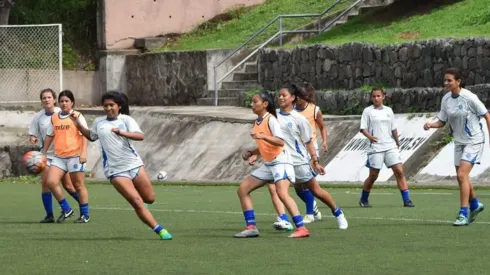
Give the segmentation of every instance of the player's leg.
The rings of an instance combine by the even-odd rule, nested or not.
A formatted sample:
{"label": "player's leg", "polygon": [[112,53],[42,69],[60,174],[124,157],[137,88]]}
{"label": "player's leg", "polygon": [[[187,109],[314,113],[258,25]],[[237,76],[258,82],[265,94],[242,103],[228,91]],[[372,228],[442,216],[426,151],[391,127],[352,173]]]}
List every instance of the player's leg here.
{"label": "player's leg", "polygon": [[78,194],[79,198],[80,217],[74,223],[87,223],[90,221],[89,206],[89,197],[87,189],[84,183],[85,175],[85,164],[81,164],[78,157],[74,157],[76,158],[71,158],[67,160],[68,164],[68,171],[70,175],[71,182],[72,182],[74,187]]}
{"label": "player's leg", "polygon": [[315,222],[313,221],[319,220],[321,219],[321,215],[319,212],[317,206],[315,211],[314,212],[316,204],[315,199],[315,198],[312,192],[303,184],[295,184],[294,186],[297,196],[305,203],[306,209],[306,214],[303,219],[303,220],[305,224]]}
{"label": "player's leg", "polygon": [[369,176],[365,179],[361,196],[359,203],[360,206],[366,208],[370,208],[371,206],[369,202],[369,198],[370,192],[374,183],[378,179],[379,172],[382,167],[384,158],[382,153],[375,153],[373,154],[369,154],[367,157],[366,167],[370,168],[369,169]]}
{"label": "player's leg", "polygon": [[272,165],[271,170],[275,178],[274,179],[278,196],[288,211],[291,216],[294,223],[296,227],[296,231],[288,237],[294,238],[298,238],[309,237],[309,233],[304,224],[302,216],[301,216],[297,205],[293,198],[289,194],[289,187],[292,182],[294,182],[295,177],[294,168],[291,164],[282,164],[273,166]]}
{"label": "player's leg", "polygon": [[[110,181],[117,191],[131,204],[140,220],[153,229],[154,232],[159,235],[162,240],[171,240],[172,237],[168,231],[164,229],[162,225],[158,224],[153,216],[149,210],[145,207],[143,199],[139,192],[136,188],[136,184],[129,177],[121,176],[116,176],[118,177],[113,177]],[[141,174],[139,176],[138,175],[140,182],[143,176]]]}
{"label": "player's leg", "polygon": [[252,201],[250,194],[253,191],[263,186],[266,182],[271,180],[270,177],[271,177],[270,172],[267,167],[263,166],[252,172],[252,174],[246,177],[240,185],[237,190],[237,194],[239,198],[245,221],[246,225],[246,229],[234,235],[234,237],[239,238],[246,238],[257,237],[259,236],[259,232],[256,226],[255,214]]}
{"label": "player's leg", "polygon": [[61,214],[57,220],[57,222],[64,222],[67,218],[71,217],[74,213],[72,209],[63,194],[62,188],[61,188],[59,183],[60,181],[66,173],[68,168],[66,162],[62,159],[54,157],[52,161],[48,172],[47,179],[47,184],[49,188],[53,195],[60,205],[62,210]]}
{"label": "player's leg", "polygon": [[289,220],[289,218],[287,214],[286,215],[286,210],[284,205],[277,194],[277,192],[275,184],[268,184],[268,188],[271,198],[271,200],[278,216],[273,224],[273,226],[276,230],[283,231],[289,231],[293,230],[293,227]]}
{"label": "player's leg", "polygon": [[391,168],[396,178],[398,187],[400,191],[404,207],[413,207],[415,206],[410,198],[410,193],[404,172],[402,161],[398,149],[398,148],[387,151],[384,155],[384,162],[387,168]]}
{"label": "player's leg", "polygon": [[[460,187],[460,199],[461,205],[460,214],[457,220],[461,220],[460,219],[461,214],[466,215],[468,223],[472,223],[476,218],[479,213],[485,209],[482,203],[480,203],[475,194],[473,186],[470,180],[469,175],[474,165],[480,163],[481,157],[483,152],[484,144],[476,144],[474,145],[467,145],[463,147],[463,151],[461,155],[459,166],[456,167],[457,176]],[[468,198],[467,203],[464,204],[463,201],[467,196]],[[468,208],[464,209],[465,204],[467,207],[469,204],[469,216],[468,213]],[[457,221],[454,225],[460,225]]]}
{"label": "player's leg", "polygon": [[141,167],[133,169],[129,171],[136,189],[140,195],[143,200],[144,203],[149,204],[153,204],[155,200],[155,195],[153,187],[147,173],[145,168],[142,165]]}
{"label": "player's leg", "polygon": [[48,160],[48,164],[43,170],[40,174],[41,180],[42,193],[41,196],[44,209],[46,213],[46,215],[44,219],[39,222],[41,223],[53,223],[55,222],[53,213],[52,198],[52,194],[47,183],[47,180],[49,168],[51,160],[49,158]]}
{"label": "player's leg", "polygon": [[63,187],[66,191],[71,196],[78,202],[76,203],[80,203],[79,195],[74,186],[71,180],[69,173],[66,173],[64,177],[62,178],[61,182]]}

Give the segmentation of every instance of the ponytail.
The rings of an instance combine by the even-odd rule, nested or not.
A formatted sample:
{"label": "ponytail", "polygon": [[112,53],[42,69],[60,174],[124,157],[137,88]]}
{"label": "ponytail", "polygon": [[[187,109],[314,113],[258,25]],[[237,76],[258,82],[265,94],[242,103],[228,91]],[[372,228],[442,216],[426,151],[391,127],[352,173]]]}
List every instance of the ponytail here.
{"label": "ponytail", "polygon": [[309,103],[314,103],[315,101],[316,91],[314,87],[309,83],[308,82],[304,82],[304,87],[306,94],[306,98],[303,98]]}
{"label": "ponytail", "polygon": [[268,103],[267,107],[267,111],[275,117],[277,117],[276,107],[274,101],[274,97],[271,93],[267,92],[263,92],[259,94],[263,101],[264,101]]}

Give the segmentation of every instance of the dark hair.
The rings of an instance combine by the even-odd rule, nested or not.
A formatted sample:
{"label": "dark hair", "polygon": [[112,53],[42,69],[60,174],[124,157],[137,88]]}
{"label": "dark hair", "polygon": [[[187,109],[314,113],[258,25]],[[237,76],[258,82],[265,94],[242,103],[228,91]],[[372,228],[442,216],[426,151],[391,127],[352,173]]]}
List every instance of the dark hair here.
{"label": "dark hair", "polygon": [[384,94],[385,96],[385,90],[384,92],[383,88],[379,87],[373,87],[370,93],[371,97],[373,93],[373,92],[377,91],[381,91],[383,96]]}
{"label": "dark hair", "polygon": [[56,94],[51,88],[47,88],[42,90],[41,89],[40,96],[41,101],[42,99],[43,94],[48,92],[51,93],[51,94],[55,101],[56,99]]}
{"label": "dark hair", "polygon": [[255,95],[259,95],[263,101],[268,103],[266,110],[275,117],[277,117],[276,107],[274,101],[274,97],[271,93],[267,92],[263,91],[265,92],[258,93]]}
{"label": "dark hair", "polygon": [[101,100],[101,104],[103,104],[105,100],[113,100],[120,108],[119,113],[122,114],[128,115],[130,114],[129,107],[128,98],[126,94],[120,92],[114,91],[109,91],[102,95]]}
{"label": "dark hair", "polygon": [[73,103],[73,108],[75,105],[75,99],[73,93],[69,90],[64,90],[59,94],[58,101],[60,100],[62,96],[65,96],[69,98]]}
{"label": "dark hair", "polygon": [[315,101],[316,90],[315,89],[310,83],[306,82],[304,82],[304,88],[306,95],[306,97],[305,98],[301,98],[303,99],[309,103],[314,103]]}
{"label": "dark hair", "polygon": [[295,96],[293,103],[295,103],[299,97],[300,98],[305,99],[306,95],[306,91],[301,87],[298,85],[294,83],[293,83],[288,86],[284,87],[281,89],[286,89],[291,95]]}
{"label": "dark hair", "polygon": [[453,67],[451,68],[446,69],[445,74],[448,74],[453,75],[455,80],[460,80],[460,87],[464,87],[463,78],[462,80],[462,75],[459,69]]}

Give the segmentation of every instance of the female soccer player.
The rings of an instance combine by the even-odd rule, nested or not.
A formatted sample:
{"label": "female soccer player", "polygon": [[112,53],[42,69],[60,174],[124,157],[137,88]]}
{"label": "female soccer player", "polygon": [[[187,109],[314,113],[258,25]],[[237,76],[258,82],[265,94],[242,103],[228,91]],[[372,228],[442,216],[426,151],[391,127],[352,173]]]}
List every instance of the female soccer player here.
{"label": "female soccer player", "polygon": [[369,203],[369,195],[372,187],[377,178],[384,163],[387,167],[392,169],[396,178],[399,190],[400,190],[404,207],[414,207],[413,203],[410,199],[408,187],[404,173],[399,151],[399,142],[398,133],[396,127],[394,114],[391,108],[383,105],[385,94],[384,90],[380,88],[373,88],[371,92],[371,97],[372,105],[364,109],[361,119],[360,132],[369,139],[370,145],[367,150],[367,160],[366,165],[369,169],[369,175],[364,182],[363,189],[359,203],[360,206],[367,208],[372,207]]}
{"label": "female soccer player", "polygon": [[133,118],[129,116],[129,107],[126,95],[114,91],[103,94],[101,101],[107,116],[98,118],[93,122],[93,127],[89,131],[79,118],[75,112],[71,117],[73,122],[78,129],[85,137],[91,141],[99,140],[102,152],[104,174],[115,188],[133,207],[139,218],[159,235],[162,240],[172,240],[171,234],[159,224],[156,221],[150,211],[146,208],[144,203],[152,204],[155,199],[154,191],[141,159],[132,145],[132,140],[141,141],[144,139],[144,135],[139,126]]}
{"label": "female soccer player", "polygon": [[71,113],[76,112],[80,117],[81,123],[87,125],[83,116],[73,110],[75,99],[73,94],[70,90],[65,90],[60,93],[58,100],[62,111],[56,114],[51,117],[51,123],[49,124],[45,143],[42,151],[45,155],[49,147],[54,141],[54,153],[48,173],[47,180],[47,185],[62,208],[62,213],[56,222],[63,222],[68,218],[74,214],[72,209],[64,197],[63,193],[58,183],[68,172],[72,182],[79,195],[80,216],[74,223],[87,223],[90,221],[88,201],[88,193],[84,184],[85,170],[85,164],[87,160],[87,140],[83,138],[69,117]]}
{"label": "female soccer player", "polygon": [[284,148],[284,137],[279,124],[276,118],[276,112],[273,100],[271,96],[265,93],[253,95],[251,106],[254,113],[259,117],[254,124],[251,136],[255,139],[258,148],[251,151],[244,152],[242,156],[244,160],[248,160],[253,165],[259,152],[263,159],[264,163],[261,167],[255,170],[243,180],[237,191],[247,226],[245,230],[235,235],[235,237],[240,238],[259,237],[259,232],[256,226],[255,216],[250,193],[254,190],[265,185],[267,183],[273,183],[277,190],[278,199],[286,206],[297,228],[297,230],[288,237],[295,238],[309,237],[309,233],[304,224],[296,203],[290,196],[288,192],[290,183],[294,181],[294,169],[287,153]]}
{"label": "female soccer player", "polygon": [[[314,100],[316,91],[310,83],[305,82],[304,87],[304,92],[299,94],[295,106],[295,110],[306,117],[312,129],[312,142],[315,148],[317,158],[320,157],[317,139],[317,126],[320,130],[322,141],[322,152],[328,152],[327,139],[327,130],[324,123],[322,113],[319,107],[314,104]],[[317,204],[311,191],[303,184],[294,184],[297,195],[306,203],[306,215],[304,218],[304,223],[310,223],[321,219],[321,213],[318,209]]]}
{"label": "female soccer player", "polygon": [[[62,109],[55,107],[56,97],[56,93],[51,89],[48,88],[41,91],[40,97],[43,108],[43,110],[37,113],[32,120],[29,127],[30,144],[35,144],[40,140],[41,150],[44,143],[48,127],[51,122],[51,116]],[[52,202],[52,193],[50,192],[46,181],[49,167],[54,154],[53,147],[47,149],[47,167],[41,173],[42,192],[41,197],[46,214],[45,218],[40,221],[40,223],[53,223],[54,221]],[[62,180],[62,184],[65,190],[78,202],[79,200],[78,194],[72,184],[69,176],[67,174]]]}
{"label": "female soccer player", "polygon": [[[456,226],[463,226],[473,222],[476,218],[477,214],[484,210],[484,205],[478,201],[469,176],[474,164],[480,164],[481,157],[484,149],[485,137],[480,120],[482,116],[485,120],[490,133],[490,116],[486,107],[479,99],[477,95],[466,89],[462,88],[461,81],[462,83],[461,73],[456,68],[450,68],[445,71],[444,81],[445,87],[448,91],[442,99],[440,112],[438,113],[436,122],[428,122],[424,124],[424,129],[428,130],[431,128],[440,128],[449,123],[454,142],[454,164],[456,169],[457,177],[460,189],[460,203],[461,207],[457,218],[453,225]],[[468,216],[468,205],[470,212]]]}
{"label": "female soccer player", "polygon": [[[296,181],[294,185],[304,186],[312,192],[314,196],[326,204],[331,210],[338,223],[339,229],[348,229],[348,223],[341,209],[337,206],[329,193],[321,188],[316,180],[316,174],[315,170],[320,172],[320,174],[326,173],[317,156],[315,148],[312,142],[312,129],[307,119],[302,115],[295,111],[293,106],[297,98],[304,98],[306,93],[303,89],[292,83],[291,87],[283,88],[279,91],[279,99],[280,111],[278,115],[278,120],[284,135],[285,146],[286,150],[291,157],[293,163]],[[275,186],[270,185],[269,189],[273,203],[277,213],[284,213],[284,207],[277,197]],[[284,229],[284,226],[278,226],[278,221],[273,225],[277,229]]]}

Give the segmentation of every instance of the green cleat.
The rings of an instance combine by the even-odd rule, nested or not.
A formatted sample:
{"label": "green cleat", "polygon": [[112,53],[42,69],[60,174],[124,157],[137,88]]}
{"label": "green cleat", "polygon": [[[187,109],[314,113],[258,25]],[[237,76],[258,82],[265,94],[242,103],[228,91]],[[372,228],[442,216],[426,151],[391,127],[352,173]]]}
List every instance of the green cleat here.
{"label": "green cleat", "polygon": [[149,204],[145,203],[145,206],[148,210],[149,208]]}
{"label": "green cleat", "polygon": [[475,221],[478,214],[484,210],[484,205],[482,203],[478,203],[478,207],[472,211],[470,213],[469,219],[469,223],[471,223]]}
{"label": "green cleat", "polygon": [[456,221],[453,224],[453,226],[464,226],[469,225],[468,218],[461,214],[458,215],[460,216],[458,216]]}
{"label": "green cleat", "polygon": [[162,241],[163,240],[172,240],[172,236],[166,229],[162,229],[164,230],[160,231],[159,235]]}

